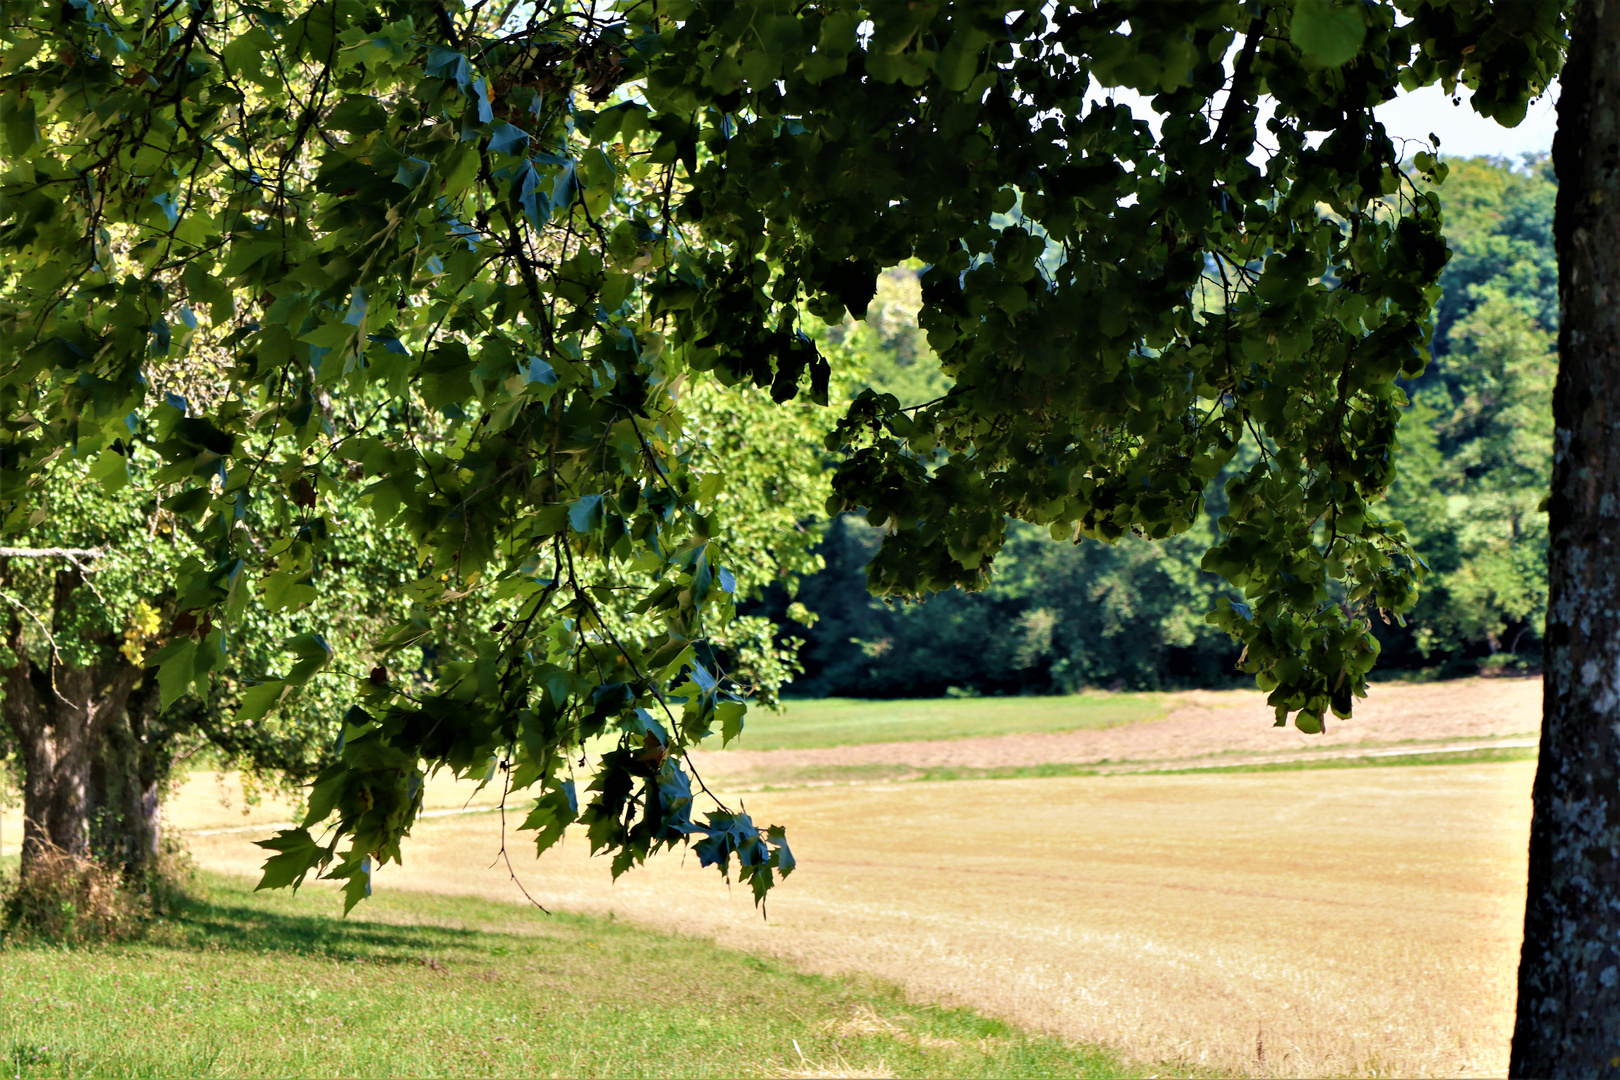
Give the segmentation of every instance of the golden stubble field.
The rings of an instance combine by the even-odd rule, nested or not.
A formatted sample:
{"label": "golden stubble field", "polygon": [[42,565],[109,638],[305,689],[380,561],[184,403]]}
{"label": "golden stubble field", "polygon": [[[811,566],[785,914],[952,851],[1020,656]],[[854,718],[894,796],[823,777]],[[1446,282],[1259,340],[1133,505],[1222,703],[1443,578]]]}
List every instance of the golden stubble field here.
{"label": "golden stubble field", "polygon": [[[870,973],[902,983],[918,999],[967,1004],[1035,1029],[1114,1046],[1132,1057],[1251,1075],[1501,1075],[1506,1069],[1522,908],[1533,762],[1253,774],[1114,776],[806,788],[745,796],[757,819],[788,824],[800,870],[772,897],[768,921],[691,857],[663,857],[611,884],[605,861],[590,859],[582,835],[537,862],[513,851],[526,887],[547,907],[603,912],[781,957],[816,971]],[[407,866],[378,873],[376,888],[470,894],[520,901],[503,865],[493,867],[502,832],[498,814],[472,814],[424,821],[407,850]],[[249,874],[264,855],[245,834],[194,835],[190,845],[205,867]],[[187,811],[198,829],[207,815],[195,804]]]}

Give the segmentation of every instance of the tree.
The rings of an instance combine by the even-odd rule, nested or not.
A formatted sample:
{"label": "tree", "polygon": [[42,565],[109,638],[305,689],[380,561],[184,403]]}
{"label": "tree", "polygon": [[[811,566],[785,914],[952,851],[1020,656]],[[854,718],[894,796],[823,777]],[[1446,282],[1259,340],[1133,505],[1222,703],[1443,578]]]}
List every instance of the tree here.
{"label": "tree", "polygon": [[[164,512],[147,481],[156,463],[133,447],[129,467],[113,491],[96,484],[76,462],[61,467],[46,494],[52,514],[24,535],[35,546],[2,551],[7,633],[0,746],[9,743],[22,767],[25,878],[49,847],[74,856],[96,855],[140,883],[154,866],[162,838],[160,799],[174,761],[207,744],[244,768],[297,782],[308,779],[330,734],[320,714],[336,705],[331,681],[316,680],[298,709],[285,710],[275,724],[231,721],[254,673],[276,662],[276,643],[298,632],[284,596],[271,595],[234,629],[242,641],[227,651],[223,629],[175,615],[173,580],[183,574],[190,549],[182,520]],[[361,534],[340,516],[331,522],[334,553],[344,568],[342,580],[327,583],[316,609],[339,664],[352,669],[358,660],[355,642],[405,614],[408,606],[392,592],[402,578],[397,562],[387,556],[386,536]],[[155,677],[146,657],[183,650],[214,658],[195,693]]]}
{"label": "tree", "polygon": [[1552,456],[1551,392],[1556,364],[1552,333],[1538,328],[1512,295],[1492,295],[1450,328],[1450,351],[1436,359],[1434,377],[1415,390],[1415,406],[1404,421],[1401,478],[1391,496],[1390,510],[1405,523],[1430,569],[1422,595],[1408,617],[1417,649],[1422,655],[1516,654],[1525,639],[1538,650],[1545,616],[1547,531],[1544,513]]}
{"label": "tree", "polygon": [[1558,323],[1557,265],[1552,232],[1556,182],[1550,157],[1542,156],[1515,163],[1504,160],[1447,158],[1450,169],[1445,182],[1435,188],[1444,203],[1446,240],[1452,254],[1441,276],[1442,296],[1435,306],[1435,355],[1451,351],[1451,327],[1491,297],[1507,298],[1543,329],[1555,329]]}
{"label": "tree", "polygon": [[[534,797],[526,823],[542,849],[578,820],[619,873],[660,847],[693,842],[702,863],[736,868],[760,897],[793,863],[784,836],[720,805],[700,820],[682,751],[715,730],[728,739],[744,721],[746,688],[714,669],[706,641],[733,618],[737,557],[725,544],[724,476],[685,442],[695,384],[754,384],[776,399],[827,400],[832,365],[804,328],[866,314],[882,267],[922,262],[920,322],[952,388],[935,402],[858,395],[826,439],[838,459],[828,511],[855,507],[887,530],[868,577],[879,593],[983,587],[1011,516],[1073,541],[1184,534],[1201,515],[1204,484],[1251,447],[1204,565],[1243,591],[1209,616],[1245,644],[1244,666],[1304,731],[1349,713],[1378,651],[1369,620],[1411,606],[1420,570],[1402,530],[1375,509],[1393,474],[1401,375],[1421,372],[1444,247],[1437,201],[1416,176],[1445,171],[1429,152],[1404,165],[1370,109],[1403,87],[1469,82],[1475,110],[1514,123],[1559,66],[1563,13],[1542,2],[1348,5],[1322,0],[1097,3],[1040,9],[1001,2],[644,3],[487,9],[422,0],[178,4],[107,11],[86,0],[46,8],[5,0],[3,270],[0,491],[7,530],[36,521],[51,468],[69,456],[111,473],[132,439],[162,455],[167,510],[191,524],[197,568],[176,587],[181,616],[236,627],[263,589],[291,585],[278,553],[307,542],[311,564],[329,556],[319,523],[336,477],[358,473],[378,522],[397,522],[415,547],[414,614],[373,641],[380,654],[414,645],[470,595],[490,612],[418,685],[388,678],[358,686],[335,759],[313,785],[306,825],[272,839],[266,885],[295,884],[319,869],[364,896],[373,859],[395,859],[420,803],[424,766],[490,773]],[[177,326],[229,360],[218,394],[195,411],[162,404]],[[281,677],[258,684],[247,713],[290,702],[329,657],[302,637]],[[1112,100],[1087,101],[1091,81],[1148,95],[1164,120],[1157,133]],[[207,662],[181,648],[161,658],[160,684],[195,685]],[[580,798],[574,751],[609,731],[617,735]]]}
{"label": "tree", "polygon": [[[369,639],[411,613],[399,590],[415,568],[399,531],[374,528],[356,502],[358,485],[339,479],[326,507],[328,559],[306,567],[295,548],[281,554],[280,569],[293,572],[234,628],[238,643],[227,651],[222,630],[176,617],[171,580],[188,552],[183,520],[163,511],[151,478],[158,462],[134,445],[114,485],[101,486],[70,462],[47,494],[51,515],[25,534],[34,547],[0,549],[8,630],[0,756],[18,758],[23,792],[23,877],[47,848],[110,862],[136,883],[147,877],[162,847],[161,798],[175,760],[207,747],[260,779],[286,787],[311,780],[338,730],[328,718],[339,713],[350,676],[315,672],[295,703],[272,718],[245,707],[275,661],[275,645],[316,624],[332,670],[347,673],[377,671]],[[726,460],[734,479],[721,497],[742,510],[743,524],[730,533],[741,590],[751,592],[820,565],[808,550],[814,535],[793,527],[827,495],[804,461],[805,415],[758,400],[730,401],[723,411],[715,394],[700,386],[692,402],[691,453]],[[715,642],[757,691],[769,699],[794,668],[794,648],[774,642],[775,624],[757,617],[739,619]],[[218,657],[191,693],[156,678],[155,664],[178,648]],[[485,616],[470,597],[436,635],[418,641],[426,656],[456,650],[455,627]],[[746,426],[774,436],[746,453],[737,447]]]}
{"label": "tree", "polygon": [[[1202,620],[1223,583],[1196,567],[1225,508],[1222,474],[1206,485],[1206,512],[1188,532],[1158,543],[1133,536],[1113,545],[1056,543],[1042,529],[1016,522],[995,562],[995,576],[981,592],[948,590],[914,603],[870,595],[865,571],[886,530],[868,525],[855,513],[832,521],[821,544],[827,566],[804,584],[803,672],[790,687],[795,696],[924,697],[950,692],[999,694],[1069,693],[1091,686],[1155,690],[1176,684],[1217,685],[1243,678],[1231,669],[1237,650],[1227,635]],[[918,267],[902,267],[882,273],[865,319],[829,328],[826,335],[844,348],[840,360],[864,386],[911,406],[942,397],[951,388],[916,321],[922,304]],[[760,607],[784,621],[793,617],[793,601],[782,593]]]}
{"label": "tree", "polygon": [[1559,370],[1553,394],[1555,450],[1549,513],[1550,538],[1544,721],[1533,798],[1528,893],[1511,1072],[1517,1076],[1614,1076],[1620,1073],[1620,551],[1615,550],[1620,528],[1620,314],[1613,299],[1620,288],[1620,208],[1620,164],[1612,150],[1620,136],[1620,9],[1589,1],[1575,6],[1553,153],[1559,184],[1555,222],[1560,297]]}

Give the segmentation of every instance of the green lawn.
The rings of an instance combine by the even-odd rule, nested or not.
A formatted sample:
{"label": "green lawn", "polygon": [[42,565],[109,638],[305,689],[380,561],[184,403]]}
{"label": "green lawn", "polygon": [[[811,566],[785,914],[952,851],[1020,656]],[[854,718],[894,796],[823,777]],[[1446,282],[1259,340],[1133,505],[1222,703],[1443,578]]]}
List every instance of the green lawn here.
{"label": "green lawn", "polygon": [[244,883],[209,877],[206,899],[191,902],[141,943],[80,949],[14,943],[0,947],[0,1071],[10,1077],[325,1076],[721,1076],[861,1075],[1030,1077],[1139,1075],[1104,1053],[1026,1034],[972,1012],[917,1005],[882,983],[812,976],[697,939],[666,936],[609,919],[546,914],[509,905],[416,895],[378,895],[344,922],[331,891],[316,887],[299,896],[252,894]]}
{"label": "green lawn", "polygon": [[731,745],[750,750],[796,749],[883,742],[936,740],[981,736],[1100,728],[1162,717],[1166,712],[1166,695],[1151,693],[1113,693],[1094,691],[1072,696],[956,698],[887,701],[851,699],[787,700],[784,713],[750,710],[743,735]]}

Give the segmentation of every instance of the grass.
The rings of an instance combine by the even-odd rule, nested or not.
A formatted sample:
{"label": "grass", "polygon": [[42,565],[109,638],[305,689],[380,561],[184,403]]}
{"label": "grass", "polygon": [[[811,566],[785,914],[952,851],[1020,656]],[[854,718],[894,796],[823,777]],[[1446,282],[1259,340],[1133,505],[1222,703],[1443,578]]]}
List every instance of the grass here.
{"label": "grass", "polygon": [[1103,1052],[1025,1034],[971,1011],[913,1005],[887,984],[809,975],[698,939],[662,935],[607,918],[552,914],[482,900],[414,894],[377,895],[346,921],[334,916],[331,892],[313,888],[300,896],[255,894],[234,878],[210,877],[205,893],[136,944],[79,949],[12,943],[0,949],[0,1067],[8,1077],[285,1076],[792,1076],[796,1075],[1133,1076]]}
{"label": "grass", "polygon": [[1538,747],[1514,747],[1486,748],[1446,753],[1428,753],[1415,749],[1408,753],[1395,754],[1386,752],[1377,757],[1363,756],[1313,759],[1220,766],[1203,766],[1194,768],[1152,770],[1156,773],[1169,775],[1193,773],[1263,773],[1308,770],[1397,767],[1406,766],[1480,764],[1535,760],[1538,756]]}
{"label": "grass", "polygon": [[815,766],[783,770],[758,788],[767,792],[807,786],[904,782],[932,782],[1130,775],[1174,775],[1216,773],[1260,773],[1428,765],[1458,765],[1533,760],[1538,756],[1536,747],[1506,747],[1435,753],[1416,748],[1399,754],[1383,753],[1379,756],[1307,757],[1268,762],[1224,765],[1213,764],[1174,768],[1133,767],[1129,761],[1099,764],[1065,763],[994,767],[938,766],[918,767],[899,764],[837,765]]}
{"label": "grass", "polygon": [[1056,697],[947,698],[914,700],[810,699],[786,700],[781,714],[760,710],[749,713],[744,733],[732,746],[750,750],[803,749],[882,742],[919,741],[1102,728],[1160,718],[1167,713],[1167,695],[1152,693],[1114,693],[1094,691],[1076,695]]}

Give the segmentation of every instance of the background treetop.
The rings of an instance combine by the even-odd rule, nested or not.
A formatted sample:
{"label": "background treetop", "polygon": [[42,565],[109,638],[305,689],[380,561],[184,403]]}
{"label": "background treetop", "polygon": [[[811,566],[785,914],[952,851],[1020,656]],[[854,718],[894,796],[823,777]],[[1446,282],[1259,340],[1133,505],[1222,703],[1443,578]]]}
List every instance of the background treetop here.
{"label": "background treetop", "polygon": [[[1093,3],[1038,10],[997,2],[511,4],[196,2],[2,4],[0,242],[6,256],[0,314],[0,497],[9,534],[49,516],[48,475],[71,460],[116,489],[133,454],[158,455],[163,504],[195,549],[175,570],[177,630],[154,656],[166,703],[208,675],[260,594],[287,598],[325,555],[327,509],[341,482],[365,482],[364,501],[415,548],[410,617],[376,636],[378,656],[409,648],[472,594],[491,605],[460,651],[409,677],[385,661],[359,680],[335,758],[314,786],[306,826],[273,839],[266,885],[296,883],[318,867],[364,896],[373,859],[392,859],[420,804],[423,764],[474,772],[537,796],[526,824],[546,847],[577,819],[619,872],[660,846],[694,841],[702,862],[736,866],[760,896],[793,862],[783,836],[722,805],[699,819],[683,748],[741,727],[745,692],[702,643],[732,620],[742,564],[726,544],[727,485],[694,435],[703,385],[751,383],[778,401],[828,402],[836,382],[815,329],[866,312],[882,268],[919,260],[922,326],[950,387],[930,402],[860,394],[825,436],[838,460],[828,510],[857,507],[888,531],[869,571],[875,590],[906,595],[984,584],[1010,516],[1072,541],[1183,534],[1201,516],[1204,484],[1250,447],[1203,565],[1239,589],[1210,618],[1245,643],[1244,667],[1306,731],[1349,711],[1378,650],[1369,620],[1410,607],[1420,571],[1401,526],[1375,508],[1392,479],[1401,377],[1422,371],[1444,261],[1433,151],[1403,161],[1370,110],[1405,87],[1469,84],[1473,108],[1512,124],[1557,71],[1564,8],[1546,3]],[[242,696],[245,722],[296,696],[333,653],[317,626],[290,638],[285,666]],[[1144,93],[1165,120],[1157,134],[1110,100],[1087,102],[1092,83]],[[572,775],[580,746],[610,738],[587,787]]]}

